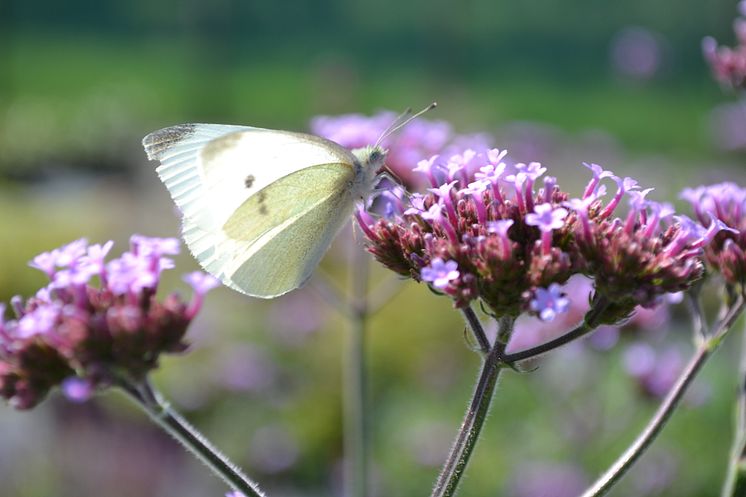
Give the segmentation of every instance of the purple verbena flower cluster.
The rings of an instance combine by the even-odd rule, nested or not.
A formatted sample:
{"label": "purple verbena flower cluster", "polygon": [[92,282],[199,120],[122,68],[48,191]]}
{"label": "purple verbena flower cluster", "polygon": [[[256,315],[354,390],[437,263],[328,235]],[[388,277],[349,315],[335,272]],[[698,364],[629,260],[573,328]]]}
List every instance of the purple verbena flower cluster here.
{"label": "purple verbena flower cluster", "polygon": [[105,259],[114,243],[89,245],[83,238],[35,257],[29,265],[44,272],[50,279],[50,283],[24,302],[19,295],[10,301],[17,318],[4,321],[5,306],[0,303],[0,395],[16,408],[27,409],[36,406],[53,387],[60,386],[72,400],[84,400],[97,388],[115,383],[122,378],[140,380],[157,365],[160,354],[182,352],[187,348],[184,336],[188,325],[200,309],[205,293],[219,283],[213,278],[197,271],[184,277],[194,290],[194,298],[187,303],[174,293],[159,301],[156,294],[162,271],[175,267],[170,256],[179,253],[179,241],[172,238],[152,238],[136,235],[130,239],[131,249],[107,263]]}
{"label": "purple verbena flower cluster", "polygon": [[[702,248],[725,226],[713,221],[707,229],[682,216],[675,216],[672,207],[646,199],[651,189],[642,190],[632,178],[621,178],[593,163],[585,165],[593,174],[581,197],[573,198],[559,188],[555,177],[542,177],[548,170],[537,162],[508,164],[505,151],[494,149],[483,152],[468,149],[459,154],[421,161],[415,169],[432,184],[425,194],[391,194],[396,201],[387,216],[377,218],[361,208],[356,217],[367,239],[368,249],[383,265],[399,274],[429,283],[434,290],[451,296],[461,308],[480,298],[495,314],[517,316],[526,310],[548,321],[567,309],[568,302],[560,287],[574,274],[582,274],[594,280],[594,302],[604,302],[605,314],[599,322],[611,323],[628,316],[637,305],[654,306],[666,293],[682,291],[703,275]],[[617,187],[606,201],[606,181]]]}
{"label": "purple verbena flower cluster", "polygon": [[[709,224],[714,227],[710,231],[709,235],[714,237],[712,242],[705,247],[705,256],[708,263],[723,275],[724,279],[730,284],[743,286],[746,281],[746,190],[733,183],[726,182],[712,185],[685,189],[680,196],[692,205],[696,218],[703,224]],[[718,233],[712,234],[713,229],[718,229]]]}
{"label": "purple verbena flower cluster", "polygon": [[742,0],[739,4],[739,15],[733,23],[738,45],[732,48],[718,45],[715,39],[711,37],[706,37],[702,44],[704,55],[710,67],[714,78],[726,88],[740,90],[746,89],[746,0]]}

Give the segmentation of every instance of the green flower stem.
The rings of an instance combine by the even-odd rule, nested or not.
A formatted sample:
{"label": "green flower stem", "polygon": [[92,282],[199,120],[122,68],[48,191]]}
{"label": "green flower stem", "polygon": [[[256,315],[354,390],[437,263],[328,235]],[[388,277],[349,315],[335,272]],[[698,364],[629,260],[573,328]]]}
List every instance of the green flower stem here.
{"label": "green flower stem", "polygon": [[613,464],[581,497],[599,497],[605,495],[626,473],[652,443],[663,428],[680,402],[688,387],[695,378],[707,360],[716,349],[741,313],[744,307],[744,298],[739,298],[738,303],[730,307],[729,312],[718,323],[714,328],[711,335],[706,340],[698,339],[696,351],[648,424],[632,444]]}
{"label": "green flower stem", "polygon": [[742,345],[739,372],[739,378],[740,384],[736,401],[735,418],[735,433],[725,482],[722,492],[722,497],[746,497],[746,327],[741,337]]}
{"label": "green flower stem", "polygon": [[488,354],[491,346],[487,337],[482,327],[478,317],[471,307],[467,307],[462,310],[471,331],[478,343],[481,351],[484,354]]}
{"label": "green flower stem", "polygon": [[597,328],[600,317],[608,307],[608,302],[604,299],[599,299],[595,304],[588,312],[581,323],[574,329],[554,339],[534,347],[513,353],[504,355],[503,362],[507,364],[512,364],[537,357],[584,336]]}
{"label": "green flower stem", "polygon": [[345,495],[349,497],[363,497],[367,496],[368,480],[367,388],[366,341],[366,329],[368,313],[367,300],[369,277],[369,262],[366,252],[354,242],[350,248],[349,282],[350,290],[349,307],[350,323],[345,369],[344,424],[345,484],[346,490]]}
{"label": "green flower stem", "polygon": [[[471,402],[454,443],[430,497],[451,497],[456,493],[460,480],[464,473],[469,460],[478,440],[484,421],[485,421],[502,366],[502,361],[505,348],[514,323],[513,318],[501,318],[498,336],[488,353],[484,358],[480,375]],[[470,310],[464,311],[466,319],[472,327],[476,337],[485,336],[484,331],[478,320]]]}
{"label": "green flower stem", "polygon": [[146,380],[139,384],[121,383],[120,385],[133,401],[141,407],[150,417],[157,424],[172,436],[212,470],[214,474],[225,481],[232,489],[240,491],[247,497],[265,497],[264,493],[259,490],[258,486],[224,455],[217,450],[208,440],[175,411],[171,407],[157,391]]}

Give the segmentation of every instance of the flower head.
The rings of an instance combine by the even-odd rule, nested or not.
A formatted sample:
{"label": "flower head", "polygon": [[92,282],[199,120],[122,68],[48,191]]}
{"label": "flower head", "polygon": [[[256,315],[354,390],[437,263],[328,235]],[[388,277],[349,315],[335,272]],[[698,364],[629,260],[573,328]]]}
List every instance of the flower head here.
{"label": "flower head", "polygon": [[[493,149],[475,153],[473,149],[443,159],[443,163],[459,164],[449,179],[443,169],[438,183],[422,195],[402,196],[403,207],[391,216],[373,220],[357,215],[368,242],[368,250],[382,263],[399,274],[426,282],[453,298],[456,306],[463,307],[480,298],[495,315],[518,315],[533,308],[548,319],[562,311],[565,301],[553,291],[578,273],[594,280],[594,302],[612,302],[599,322],[614,323],[627,316],[638,305],[653,306],[665,294],[685,289],[701,276],[703,269],[700,259],[702,237],[685,236],[687,227],[676,223],[669,207],[648,201],[633,179],[616,177],[596,164],[588,165],[595,182],[583,197],[572,200],[559,186],[556,177],[546,177],[543,189],[535,190],[534,183],[547,169],[536,162],[510,164],[504,152]],[[612,178],[618,185],[612,200],[604,201],[605,186],[597,183],[603,178]],[[614,214],[619,204],[628,198],[631,208],[623,219]],[[678,234],[681,246],[673,254],[668,247]],[[423,171],[432,170],[432,161],[420,164]],[[511,174],[504,175],[509,166]]]}
{"label": "flower head", "polygon": [[746,9],[743,2],[739,2],[739,11],[740,17],[735,20],[734,25],[738,45],[732,48],[723,46],[719,47],[715,39],[707,36],[702,42],[702,49],[705,58],[710,67],[714,79],[724,87],[730,90],[742,90],[746,88]]}
{"label": "flower head", "polygon": [[[4,321],[2,314],[4,306],[0,304],[0,395],[19,409],[31,408],[40,402],[52,387],[60,387],[68,398],[77,402],[87,399],[98,389],[114,383],[123,376],[135,381],[140,380],[157,365],[160,354],[184,351],[187,347],[184,337],[187,327],[198,311],[205,293],[218,284],[215,279],[201,273],[192,273],[185,278],[194,289],[194,298],[187,304],[175,293],[161,300],[154,297],[161,271],[173,266],[172,261],[163,256],[178,253],[178,242],[174,239],[152,238],[136,235],[131,238],[131,250],[106,263],[105,259],[113,244],[90,245],[82,239],[33,259],[32,265],[41,269],[50,276],[52,283],[24,302],[19,296],[12,300],[18,319]],[[92,284],[93,277],[97,277],[98,284]]]}
{"label": "flower head", "polygon": [[746,221],[746,190],[733,183],[728,182],[705,186],[701,186],[694,189],[685,189],[680,196],[691,203],[698,222],[685,218],[679,218],[686,231],[671,241],[671,250],[685,250],[678,246],[686,241],[696,248],[703,249],[706,260],[714,269],[720,272],[729,284],[742,285],[746,282]]}

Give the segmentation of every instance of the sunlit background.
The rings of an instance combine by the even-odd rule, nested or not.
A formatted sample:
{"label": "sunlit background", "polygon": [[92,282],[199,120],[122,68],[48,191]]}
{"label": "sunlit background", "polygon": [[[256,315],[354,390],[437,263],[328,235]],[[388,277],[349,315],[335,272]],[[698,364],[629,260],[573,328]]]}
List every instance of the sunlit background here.
{"label": "sunlit background", "polygon": [[[674,201],[681,187],[725,179],[745,182],[746,118],[741,108],[711,80],[699,47],[705,34],[730,43],[734,0],[517,1],[497,0],[340,0],[290,1],[0,0],[0,300],[33,293],[45,279],[25,264],[33,255],[83,236],[96,242],[114,239],[120,252],[132,232],[164,237],[178,235],[178,216],[139,144],[149,131],[181,122],[221,122],[304,131],[313,116],[422,107],[436,99],[440,106],[427,118],[448,120],[459,133],[483,132],[518,159],[543,161],[566,187],[579,190],[586,175],[580,161],[593,161],[656,188],[655,199]],[[342,496],[342,368],[346,320],[309,288],[270,302],[252,300],[221,288],[208,296],[206,307],[190,331],[193,348],[187,356],[166,358],[154,380],[179,408],[274,496]],[[683,307],[674,305],[629,326],[555,353],[529,374],[506,373],[461,492],[462,496],[567,497],[577,495],[635,436],[690,353],[689,328]],[[464,338],[462,320],[449,301],[410,283],[371,320],[369,349],[373,496],[427,495],[466,406],[480,362]],[[20,413],[0,405],[0,494],[9,497],[189,497],[222,495],[226,488],[120,396],[111,393],[77,406],[55,395],[33,411]],[[730,441],[737,341],[731,336],[654,447],[611,495],[708,497],[719,495]],[[343,285],[351,236],[347,231],[333,248],[322,269]],[[179,273],[196,268],[186,254],[179,259]],[[384,285],[392,276],[376,267],[373,280]],[[176,275],[163,288],[186,290]]]}

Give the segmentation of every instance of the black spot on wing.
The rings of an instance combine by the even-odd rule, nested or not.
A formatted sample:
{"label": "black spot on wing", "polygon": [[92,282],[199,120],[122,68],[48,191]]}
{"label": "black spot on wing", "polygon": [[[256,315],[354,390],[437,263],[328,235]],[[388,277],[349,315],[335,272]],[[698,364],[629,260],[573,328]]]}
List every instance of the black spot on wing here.
{"label": "black spot on wing", "polygon": [[259,213],[262,215],[267,215],[268,211],[267,207],[265,203],[266,199],[266,194],[263,189],[258,194],[259,209]]}
{"label": "black spot on wing", "polygon": [[255,178],[254,176],[250,174],[251,175],[246,176],[244,183],[246,188],[249,189],[251,188],[255,180]]}
{"label": "black spot on wing", "polygon": [[162,129],[149,134],[143,139],[143,146],[147,154],[149,159],[159,159],[162,153],[178,142],[182,141],[193,134],[195,130],[195,124],[181,124]]}

